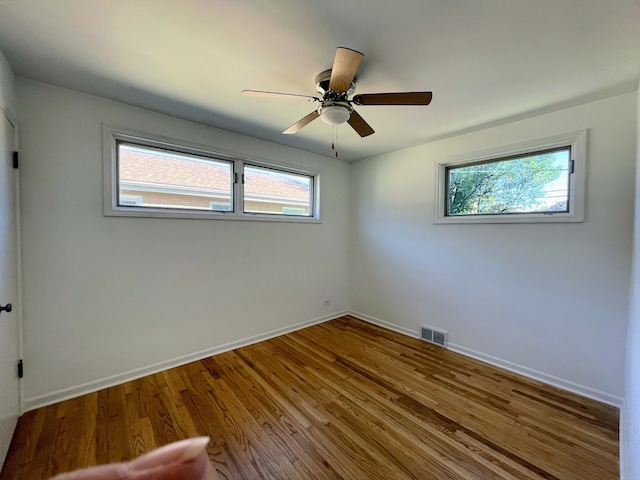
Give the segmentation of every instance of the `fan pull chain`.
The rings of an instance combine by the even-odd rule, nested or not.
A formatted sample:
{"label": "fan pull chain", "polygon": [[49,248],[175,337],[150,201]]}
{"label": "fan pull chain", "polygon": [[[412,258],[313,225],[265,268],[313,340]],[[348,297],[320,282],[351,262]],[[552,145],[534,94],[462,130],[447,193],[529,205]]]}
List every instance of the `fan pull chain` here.
{"label": "fan pull chain", "polygon": [[337,137],[337,125],[333,124],[333,139],[331,147],[334,152],[335,158],[338,158],[337,143],[338,138]]}

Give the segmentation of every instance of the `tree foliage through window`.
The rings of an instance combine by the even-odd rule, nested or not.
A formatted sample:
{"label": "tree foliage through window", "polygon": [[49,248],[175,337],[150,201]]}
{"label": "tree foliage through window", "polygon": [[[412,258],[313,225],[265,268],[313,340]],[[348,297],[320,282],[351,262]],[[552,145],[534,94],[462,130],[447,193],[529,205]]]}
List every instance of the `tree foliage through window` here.
{"label": "tree foliage through window", "polygon": [[448,215],[477,215],[534,212],[549,212],[568,211],[568,172],[570,161],[570,148],[565,148],[557,151],[538,154],[518,158],[506,159],[448,168],[448,188],[447,209]]}

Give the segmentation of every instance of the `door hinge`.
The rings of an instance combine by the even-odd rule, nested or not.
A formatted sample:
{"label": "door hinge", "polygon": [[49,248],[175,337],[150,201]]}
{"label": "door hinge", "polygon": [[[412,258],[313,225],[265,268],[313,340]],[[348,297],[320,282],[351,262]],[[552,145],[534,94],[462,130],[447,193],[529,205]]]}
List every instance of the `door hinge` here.
{"label": "door hinge", "polygon": [[21,358],[18,362],[17,366],[18,378],[23,378],[24,374],[23,360]]}
{"label": "door hinge", "polygon": [[575,160],[571,160],[570,167],[570,174],[573,174],[575,169]]}
{"label": "door hinge", "polygon": [[13,154],[13,167],[14,169],[18,169],[19,165],[19,156],[18,151],[14,151]]}

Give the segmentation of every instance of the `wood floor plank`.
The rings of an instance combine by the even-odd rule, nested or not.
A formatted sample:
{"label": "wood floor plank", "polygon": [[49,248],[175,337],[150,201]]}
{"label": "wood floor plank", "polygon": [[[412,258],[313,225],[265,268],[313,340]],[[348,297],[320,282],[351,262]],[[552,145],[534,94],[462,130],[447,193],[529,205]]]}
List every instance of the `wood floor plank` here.
{"label": "wood floor plank", "polygon": [[[300,431],[304,426],[298,425],[281,410],[267,407],[274,405],[269,400],[266,392],[258,385],[253,383],[245,364],[238,356],[231,352],[224,358],[216,359],[230,387],[241,402],[248,410],[259,424],[261,429],[285,452],[290,452],[292,456],[290,460],[294,463],[299,462],[308,470],[313,469],[317,471],[316,478],[321,479],[335,479],[340,478],[332,468],[324,463],[321,457]],[[288,437],[296,438],[294,442],[285,442]],[[326,467],[324,470],[315,468],[317,466]]]}
{"label": "wood floor plank", "polygon": [[611,407],[353,318],[346,316],[324,323],[28,413],[20,418],[0,479],[46,479],[58,472],[113,461],[127,460],[162,445],[187,437],[209,436],[207,480],[232,479],[336,479],[567,480],[609,480],[618,479],[618,410]]}
{"label": "wood floor plank", "polygon": [[[444,465],[455,471],[461,467],[474,472],[477,478],[495,478],[487,469],[481,468],[484,462],[476,463],[470,462],[456,451],[457,444],[448,440],[446,428],[425,428],[416,417],[409,412],[403,410],[398,401],[401,395],[396,395],[391,403],[384,394],[382,402],[377,399],[381,392],[373,392],[370,384],[347,377],[342,379],[334,378],[325,369],[320,375],[317,370],[309,369],[318,376],[318,382],[334,382],[332,386],[339,394],[335,401],[355,415],[364,417],[368,423],[359,425],[363,430],[375,432],[378,439],[382,432],[385,438],[396,446],[401,444],[403,450],[410,451],[418,458],[433,462],[437,461],[436,465],[423,465],[418,471],[428,471],[433,473],[436,478],[445,478],[450,472],[439,472],[439,466]],[[412,459],[401,463],[412,463]],[[306,359],[311,364],[313,359]],[[400,452],[398,459],[403,456]],[[469,452],[464,452],[467,457]]]}
{"label": "wood floor plank", "polygon": [[[391,402],[376,403],[376,396],[379,392],[374,395],[370,385],[366,385],[366,379],[359,381],[354,377],[346,380],[345,389],[341,391],[348,396],[352,392],[358,392],[364,396],[354,399],[356,403],[373,403],[371,409],[381,414],[395,430],[411,435],[413,443],[424,450],[417,455],[437,455],[441,462],[448,463],[454,462],[465,466],[470,471],[478,470],[478,466],[468,460],[479,460],[476,455],[466,449],[459,455],[460,444],[452,441],[451,438],[455,430],[455,425],[443,417],[439,418],[432,409],[424,410],[413,405],[409,404],[402,393],[395,394]],[[474,478],[495,478],[495,475],[487,475],[488,471],[476,472]],[[424,415],[427,411],[434,415],[429,422],[423,422]],[[322,377],[329,378],[325,371]],[[383,399],[388,400],[387,396],[383,394]],[[411,408],[406,408],[408,404]]]}
{"label": "wood floor plank", "polygon": [[196,427],[201,433],[198,435],[207,435],[212,438],[207,449],[210,463],[214,472],[219,472],[221,478],[243,478],[238,469],[239,462],[232,454],[222,433],[222,429],[217,428],[215,424],[215,418],[209,411],[211,408],[202,396],[193,389],[186,388],[181,394],[185,408],[189,413]]}

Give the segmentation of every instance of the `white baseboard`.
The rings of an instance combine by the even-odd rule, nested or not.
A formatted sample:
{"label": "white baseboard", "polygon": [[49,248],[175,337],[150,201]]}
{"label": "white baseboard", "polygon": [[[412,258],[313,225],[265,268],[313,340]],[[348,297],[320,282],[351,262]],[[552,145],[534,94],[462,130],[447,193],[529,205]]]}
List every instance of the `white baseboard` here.
{"label": "white baseboard", "polygon": [[542,382],[573,393],[619,408],[622,404],[622,398],[605,392],[552,375],[496,357],[456,344],[449,343],[449,349],[453,351],[507,370]]}
{"label": "white baseboard", "polygon": [[419,332],[403,327],[397,325],[359,312],[354,311],[350,311],[348,314],[357,318],[393,331],[415,338],[419,338]]}
{"label": "white baseboard", "polygon": [[346,310],[327,315],[270,331],[189,354],[128,371],[59,390],[25,399],[23,406],[23,413],[28,411],[82,395],[95,392],[103,389],[189,363],[218,354],[259,342],[334,319],[347,314]]}
{"label": "white baseboard", "polygon": [[[478,360],[553,386],[606,404],[620,408],[623,400],[621,397],[614,395],[552,375],[500,358],[457,344],[449,343],[447,348],[453,351]],[[349,314],[355,317],[387,329],[415,338],[419,338],[419,334],[418,330],[413,330],[399,326],[384,320],[354,311],[350,311]]]}

